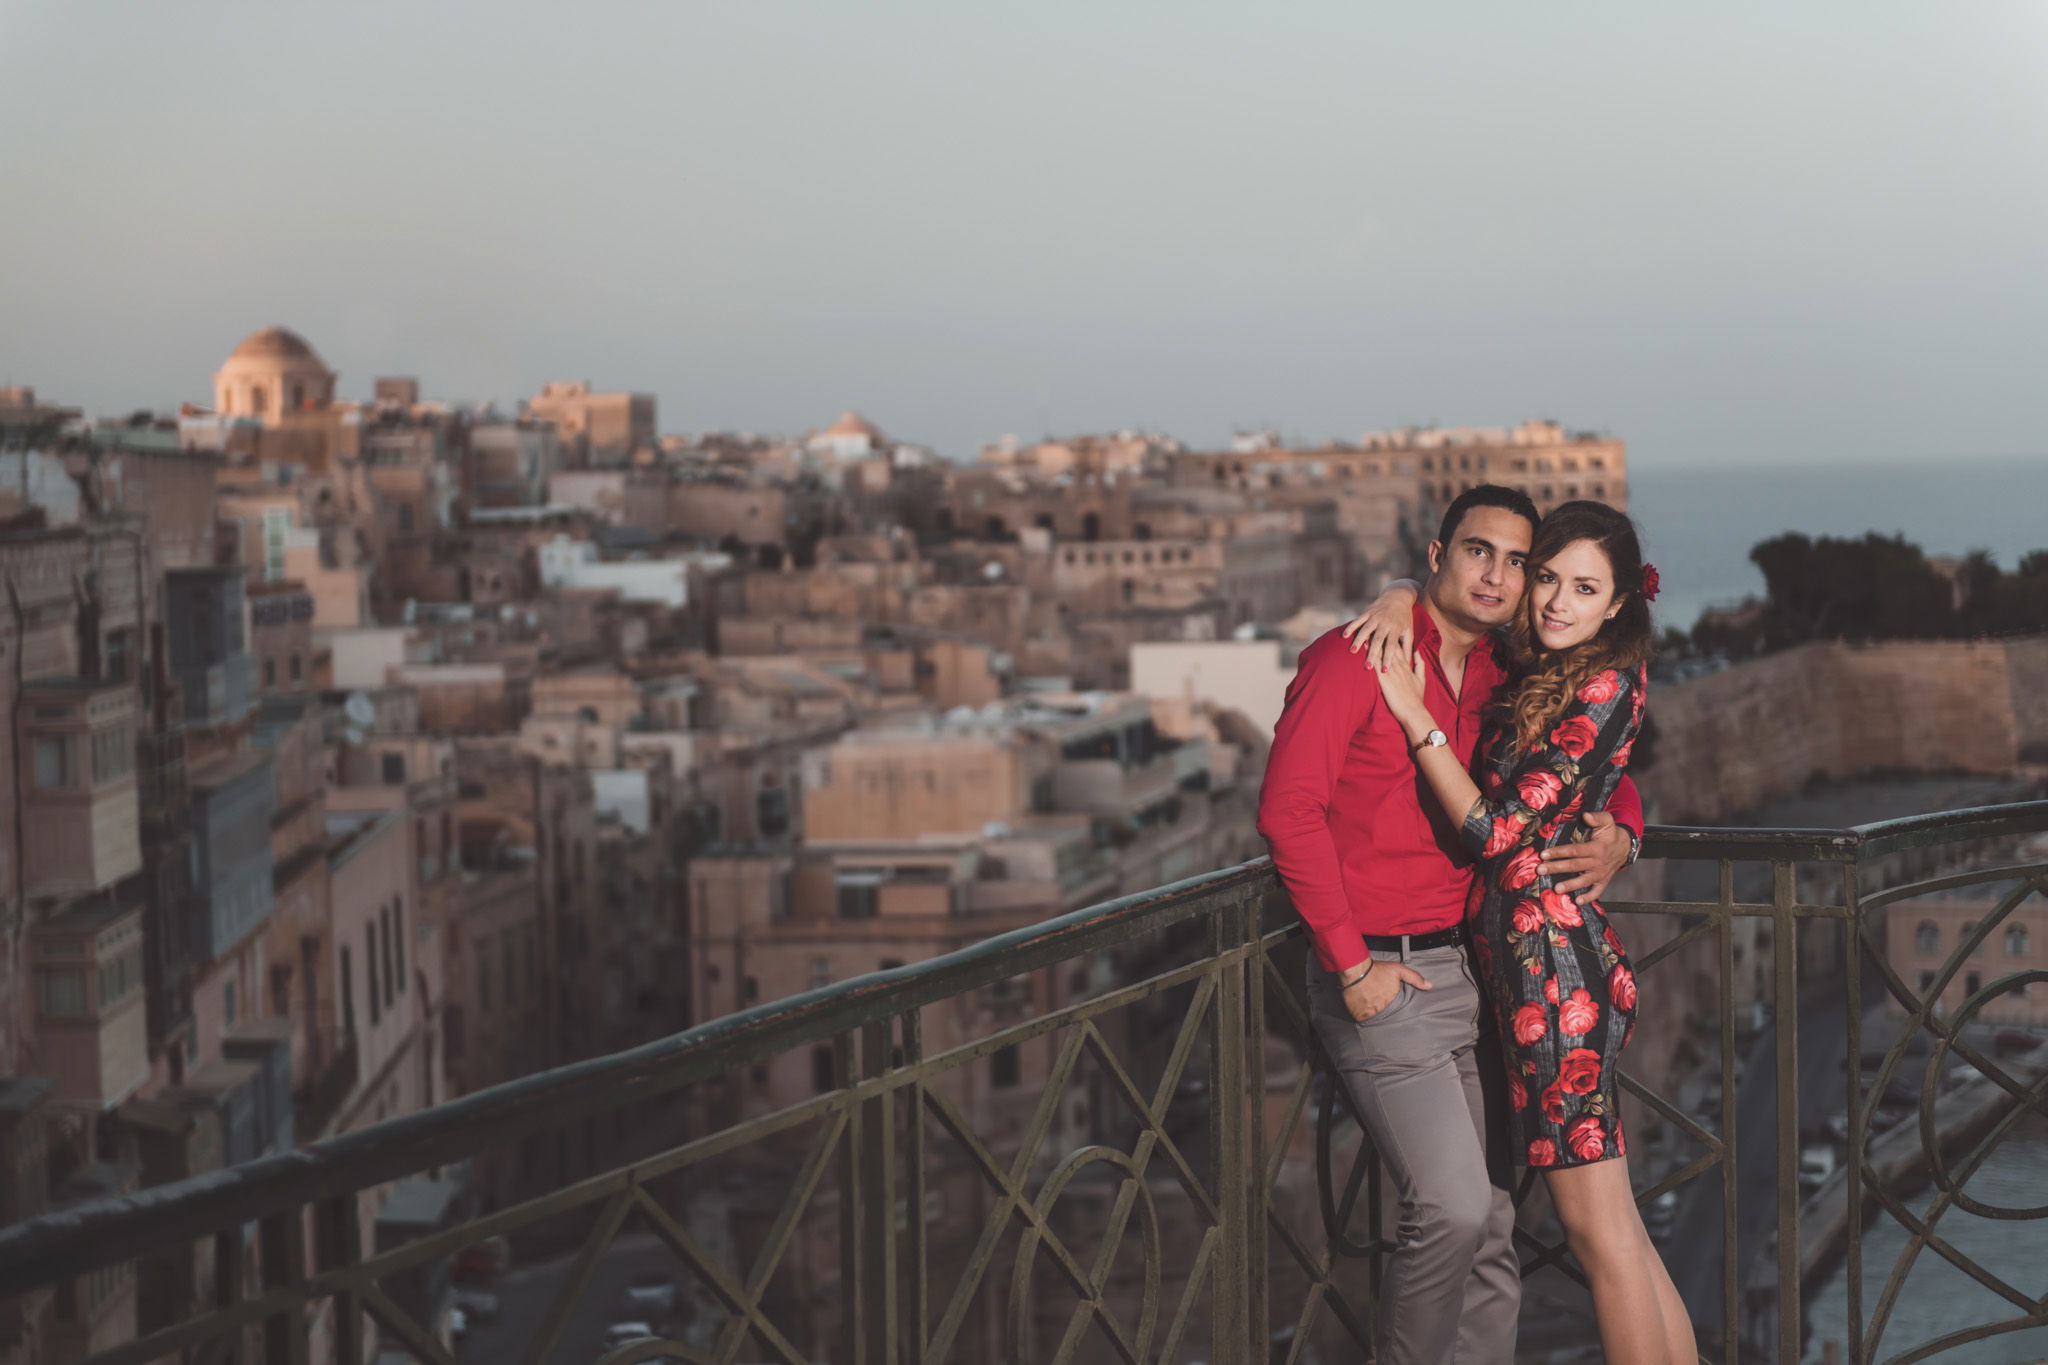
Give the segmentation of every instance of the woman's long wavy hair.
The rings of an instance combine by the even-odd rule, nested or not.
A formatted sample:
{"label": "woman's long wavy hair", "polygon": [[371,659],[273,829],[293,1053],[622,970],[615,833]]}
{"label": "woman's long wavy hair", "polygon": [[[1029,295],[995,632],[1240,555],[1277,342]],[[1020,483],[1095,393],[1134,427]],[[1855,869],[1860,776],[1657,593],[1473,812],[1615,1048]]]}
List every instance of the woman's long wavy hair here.
{"label": "woman's long wavy hair", "polygon": [[[1501,704],[1513,731],[1516,753],[1532,750],[1578,690],[1590,677],[1607,668],[1630,669],[1650,658],[1655,641],[1650,609],[1642,594],[1643,558],[1634,523],[1623,513],[1598,501],[1578,500],[1561,504],[1541,520],[1533,537],[1524,575],[1532,590],[1506,631],[1511,662],[1519,681]],[[1594,541],[1610,563],[1622,608],[1591,639],[1561,652],[1540,648],[1533,626],[1533,586],[1539,570],[1565,548],[1579,541]]]}

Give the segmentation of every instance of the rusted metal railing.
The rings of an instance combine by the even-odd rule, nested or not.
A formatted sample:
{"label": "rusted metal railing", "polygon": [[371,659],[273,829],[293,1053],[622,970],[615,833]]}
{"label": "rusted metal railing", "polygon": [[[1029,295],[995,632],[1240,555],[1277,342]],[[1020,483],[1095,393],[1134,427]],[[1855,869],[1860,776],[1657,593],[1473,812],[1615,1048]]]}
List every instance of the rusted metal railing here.
{"label": "rusted metal railing", "polygon": [[[601,1359],[936,1365],[940,1361],[1291,1361],[1368,1353],[1383,1229],[1375,1160],[1318,1070],[1300,991],[1302,934],[1265,859],[1001,934],[950,954],[757,1007],[612,1056],[580,1062],[261,1160],[0,1228],[0,1299],[28,1305],[97,1272],[168,1257],[212,1269],[209,1305],[90,1357],[94,1365],[202,1359],[364,1360],[369,1346],[454,1365],[442,1303],[410,1304],[392,1286],[477,1244],[574,1222],[572,1249],[518,1358],[538,1365],[575,1346],[564,1334],[623,1228],[636,1224],[680,1263],[693,1307],[667,1337],[616,1346]],[[1644,856],[1714,873],[1718,894],[1609,905],[1642,926],[1636,957],[1644,992],[1712,989],[1714,1020],[1695,1020],[1720,1088],[1720,1114],[1701,1117],[1632,1075],[1624,1080],[1639,1107],[1697,1148],[1692,1158],[1639,1173],[1643,1202],[1680,1191],[1692,1230],[1718,1231],[1693,1305],[1706,1359],[1799,1361],[1806,1346],[1807,1201],[1799,1182],[1801,1034],[1802,983],[1825,982],[1846,1054],[1847,1163],[1830,1189],[1850,1302],[1842,1337],[1849,1361],[1922,1360],[1965,1341],[2048,1323],[2041,1302],[1955,1249],[1937,1226],[1951,1208],[2003,1218],[2041,1217],[2048,1209],[1987,1209],[1963,1185],[2026,1114],[2044,1112],[2044,1076],[2004,1068],[1972,1038],[1971,1020],[2048,973],[2020,969],[1979,988],[1952,1014],[1935,1004],[1980,944],[2048,885],[2048,865],[2011,860],[2026,838],[2048,831],[2048,801],[1837,830],[1653,829]],[[365,1208],[388,1185],[624,1112],[677,1114],[697,1124],[658,1150],[392,1247],[365,1243]],[[1927,1343],[1887,1341],[1907,1272],[1923,1250],[1943,1257],[2012,1305],[2012,1314]],[[1893,905],[2005,883],[1932,983],[1911,986],[1886,958],[1885,915]],[[1933,1199],[1923,1213],[1871,1158],[1872,1107],[1919,1038],[1932,1038],[1918,1127]],[[1966,1059],[1999,1094],[1958,1157],[1937,1116],[1943,1057]],[[1761,946],[1768,927],[1767,1002],[1776,1028],[1739,1029],[1738,937]],[[1866,1220],[1897,1219],[1909,1243],[1874,1302],[1864,1303]],[[1868,1085],[1860,1066],[1866,981],[1895,1000],[1898,1033]],[[760,1113],[761,1067],[817,1062],[821,1093]],[[755,1211],[746,1237],[707,1236],[702,1211],[742,1186]],[[1535,1223],[1524,1235],[1526,1273],[1572,1264]]]}

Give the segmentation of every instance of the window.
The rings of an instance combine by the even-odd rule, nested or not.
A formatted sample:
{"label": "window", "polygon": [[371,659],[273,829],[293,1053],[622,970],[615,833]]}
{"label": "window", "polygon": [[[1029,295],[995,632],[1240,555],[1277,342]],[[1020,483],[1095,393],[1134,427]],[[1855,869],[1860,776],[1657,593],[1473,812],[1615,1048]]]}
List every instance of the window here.
{"label": "window", "polygon": [[339,957],[340,1002],[342,1013],[342,1029],[344,1037],[352,1038],[355,1033],[354,999],[352,985],[352,968],[351,949],[345,945],[340,948]]}
{"label": "window", "polygon": [[1020,1061],[1017,1047],[1013,1044],[996,1051],[991,1058],[993,1086],[1003,1090],[1016,1087],[1020,1080]]}
{"label": "window", "polygon": [[268,581],[277,581],[286,577],[285,543],[291,522],[291,514],[288,508],[269,508],[264,510],[262,518],[262,532],[264,551],[264,578]]}
{"label": "window", "polygon": [[99,1009],[103,1012],[124,1000],[141,985],[140,950],[131,950],[101,964],[99,968]]}
{"label": "window", "polygon": [[742,1003],[746,1005],[756,1004],[759,1000],[759,985],[757,979],[751,975],[745,975],[742,980]]}
{"label": "window", "polygon": [[400,502],[397,507],[399,530],[403,533],[411,533],[414,529],[415,514],[413,505],[409,502]]}
{"label": "window", "polygon": [[1924,970],[1919,973],[1918,988],[1923,995],[1931,988],[1935,979],[1935,973],[1930,970]]}
{"label": "window", "polygon": [[266,656],[263,661],[263,684],[266,689],[273,688],[276,683],[276,665],[274,657]]}
{"label": "window", "polygon": [[756,803],[757,832],[764,839],[778,838],[788,832],[790,824],[788,793],[780,787],[765,787],[757,792]]}
{"label": "window", "polygon": [[127,776],[133,769],[133,739],[130,727],[122,725],[93,733],[90,737],[92,783],[97,786]]}
{"label": "window", "polygon": [[1974,971],[1966,973],[1965,984],[1965,995],[1975,995],[1981,988],[1981,973]]}
{"label": "window", "polygon": [[2007,927],[2005,934],[2005,951],[2010,957],[2025,957],[2029,950],[2029,933],[2024,925],[2014,924]]}
{"label": "window", "polygon": [[392,906],[392,938],[395,961],[396,990],[400,995],[405,994],[405,979],[406,975],[404,911],[402,897],[395,897]]}
{"label": "window", "polygon": [[811,1057],[814,1092],[824,1093],[834,1089],[835,1069],[831,1046],[817,1046],[812,1049]]}
{"label": "window", "polygon": [[878,913],[878,886],[872,882],[852,883],[841,882],[837,888],[837,905],[839,917],[851,919],[875,918]]}
{"label": "window", "polygon": [[295,650],[291,653],[289,660],[289,677],[292,682],[300,682],[303,677],[303,660],[301,651]]}
{"label": "window", "polygon": [[377,940],[378,925],[375,921],[365,923],[365,947],[369,1010],[369,1022],[373,1028],[381,1017],[379,978],[379,958]]}
{"label": "window", "polygon": [[132,632],[126,629],[108,631],[104,641],[102,657],[102,677],[110,681],[127,681],[131,665]]}
{"label": "window", "polygon": [[233,1028],[237,1021],[236,983],[232,978],[223,983],[222,1001],[223,1017],[226,1027]]}
{"label": "window", "polygon": [[406,780],[406,766],[405,757],[401,752],[386,752],[381,755],[382,782],[387,785],[403,784]]}
{"label": "window", "polygon": [[817,989],[831,984],[832,978],[831,959],[824,957],[817,957],[812,960],[811,975],[811,989]]}
{"label": "window", "polygon": [[491,977],[489,952],[487,944],[479,943],[475,950],[475,994],[478,1007],[481,1011],[489,1011],[492,1007]]}
{"label": "window", "polygon": [[87,1012],[84,972],[78,969],[45,970],[41,973],[42,1013],[49,1017],[77,1017]]}
{"label": "window", "polygon": [[249,393],[250,408],[254,414],[261,415],[265,409],[266,395],[265,390],[260,386],[251,386]]}
{"label": "window", "polygon": [[1939,928],[1933,921],[1923,921],[1918,926],[1916,932],[1916,951],[1924,955],[1933,955],[1939,952]]}
{"label": "window", "polygon": [[73,784],[72,745],[69,736],[36,736],[34,742],[35,783],[38,789],[50,790],[68,788]]}

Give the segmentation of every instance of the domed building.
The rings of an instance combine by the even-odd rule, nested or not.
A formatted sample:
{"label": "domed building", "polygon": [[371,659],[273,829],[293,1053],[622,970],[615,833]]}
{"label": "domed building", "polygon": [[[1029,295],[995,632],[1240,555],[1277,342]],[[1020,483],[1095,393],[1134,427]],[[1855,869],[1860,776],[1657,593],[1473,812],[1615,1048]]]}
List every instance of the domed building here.
{"label": "domed building", "polygon": [[270,425],[280,422],[286,414],[326,406],[333,401],[336,376],[304,339],[284,327],[268,327],[251,334],[233,352],[215,376],[216,411],[227,416],[253,418]]}

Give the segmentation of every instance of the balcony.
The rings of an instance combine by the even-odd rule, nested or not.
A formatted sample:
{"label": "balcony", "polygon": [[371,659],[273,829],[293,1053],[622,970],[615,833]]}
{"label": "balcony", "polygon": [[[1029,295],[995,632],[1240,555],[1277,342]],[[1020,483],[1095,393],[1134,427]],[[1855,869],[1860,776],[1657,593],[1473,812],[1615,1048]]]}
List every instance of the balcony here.
{"label": "balcony", "polygon": [[35,681],[23,689],[19,714],[24,736],[20,790],[34,791],[34,799],[24,802],[24,870],[28,893],[37,896],[69,896],[105,889],[141,868],[140,826],[135,767],[135,692],[132,684],[70,678]]}
{"label": "balcony", "polygon": [[[568,1066],[226,1171],[0,1228],[0,1298],[210,1238],[225,1257],[256,1224],[258,1284],[96,1360],[108,1365],[173,1356],[261,1329],[273,1360],[302,1360],[307,1322],[346,1360],[365,1359],[371,1338],[423,1362],[453,1358],[391,1286],[470,1244],[578,1223],[582,1256],[523,1278],[519,1295],[537,1305],[521,1358],[542,1362],[589,1348],[563,1332],[623,1226],[636,1224],[673,1258],[690,1304],[664,1353],[691,1360],[1264,1362],[1366,1358],[1375,1314],[1374,1277],[1389,1245],[1372,1155],[1321,1072],[1299,998],[1303,935],[1263,859],[1047,920],[930,961],[766,1004],[609,1057]],[[1832,1344],[1846,1362],[1928,1358],[2048,1321],[2011,1262],[1974,1259],[1950,1230],[1995,1193],[1968,1185],[2048,1093],[2048,1068],[1998,1050],[1974,1021],[1993,1003],[2027,1001],[2048,1025],[2047,972],[2018,962],[1951,1005],[1950,983],[1995,961],[2009,924],[2048,895],[2048,865],[2022,847],[2048,831],[2048,801],[1832,830],[1653,830],[1644,850],[1675,885],[1701,873],[1713,895],[1609,905],[1633,945],[1646,1003],[1663,1002],[1629,1052],[1639,1202],[1654,1210],[1675,1193],[1683,1209],[1664,1247],[1695,1314],[1705,1360],[1798,1362]],[[694,1114],[719,1112],[718,1095],[785,1059],[810,1085],[779,1109],[675,1138],[610,1169],[558,1169],[554,1188],[396,1246],[367,1245],[358,1196],[523,1142],[553,1152],[559,1139],[661,1100]],[[1886,945],[1928,898],[1974,903],[1978,913],[1928,980],[1901,976]],[[1932,1336],[1906,1334],[1914,1263],[1946,1262],[1975,1300]],[[1839,1074],[1844,1163],[1820,1182],[1802,1172],[1802,1140],[1834,1122],[1834,1101],[1808,1102],[1830,1072]],[[1524,1270],[1567,1292],[1575,1269],[1552,1228],[1533,1214],[1524,1224]],[[1007,1013],[964,1008],[1020,979],[1073,981],[1068,996]],[[1683,1035],[1699,1055],[1689,1062],[1660,1059],[1655,1030]],[[1917,1063],[1924,1084],[1903,1102],[1893,1081]],[[1998,1221],[2043,1214],[1989,1205]]]}

